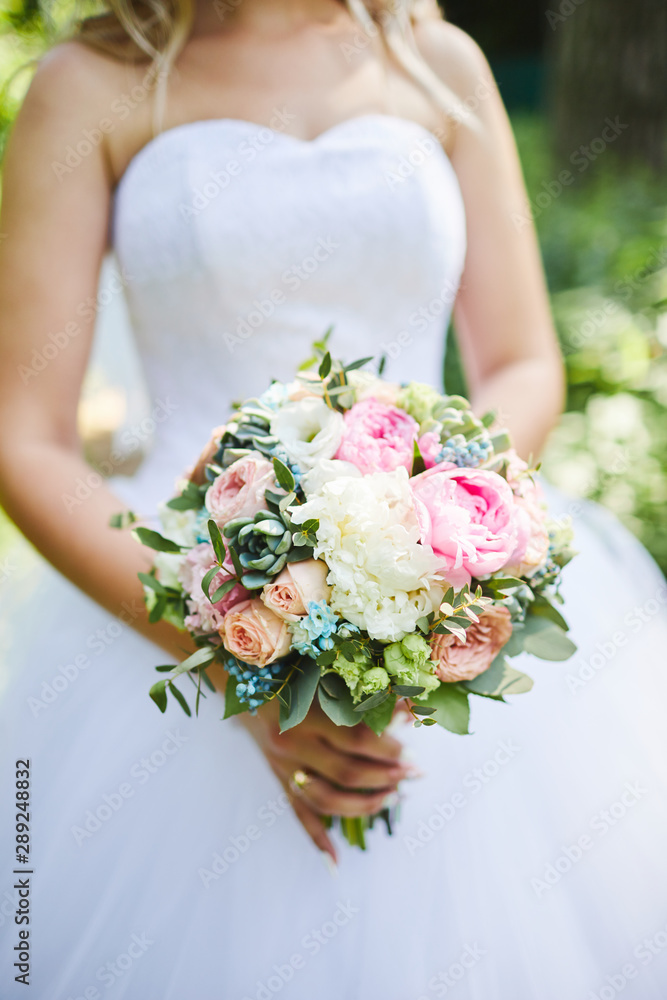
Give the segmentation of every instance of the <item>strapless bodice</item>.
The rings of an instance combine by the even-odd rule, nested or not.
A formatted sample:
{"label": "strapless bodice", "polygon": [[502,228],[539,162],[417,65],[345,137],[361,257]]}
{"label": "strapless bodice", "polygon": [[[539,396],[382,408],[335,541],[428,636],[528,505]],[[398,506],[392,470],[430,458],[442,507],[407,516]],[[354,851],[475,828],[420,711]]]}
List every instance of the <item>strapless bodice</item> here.
{"label": "strapless bodice", "polygon": [[280,112],[272,129],[237,119],[204,120],[174,127],[158,135],[134,157],[117,187],[113,221],[113,245],[125,278],[129,312],[151,399],[166,414],[157,431],[152,451],[136,478],[137,492],[149,503],[170,490],[175,476],[191,461],[213,425],[223,422],[233,401],[261,392],[273,378],[287,379],[310,352],[310,345],[332,325],[331,352],[346,359],[386,354],[386,377],[440,382],[446,329],[465,254],[465,223],[462,200],[454,169],[433,134],[412,121],[378,113],[347,120],[308,142],[284,133]]}

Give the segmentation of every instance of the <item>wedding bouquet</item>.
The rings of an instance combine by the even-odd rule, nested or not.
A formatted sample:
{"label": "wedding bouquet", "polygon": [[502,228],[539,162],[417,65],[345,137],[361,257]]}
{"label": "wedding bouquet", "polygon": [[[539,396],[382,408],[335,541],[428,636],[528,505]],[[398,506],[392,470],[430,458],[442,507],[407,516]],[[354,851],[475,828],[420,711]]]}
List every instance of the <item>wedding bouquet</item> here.
{"label": "wedding bouquet", "polygon": [[[226,668],[225,719],[278,698],[281,732],[302,722],[315,698],[335,725],[351,726],[364,723],[380,735],[392,719],[399,699],[417,726],[438,724],[455,733],[468,733],[470,695],[495,699],[528,691],[533,681],[507,661],[523,651],[551,660],[567,659],[575,649],[557,606],[560,571],[571,556],[569,524],[548,519],[534,471],[518,458],[506,433],[494,431],[494,415],[477,418],[464,397],[442,395],[426,384],[396,385],[361,369],[371,358],[347,365],[332,360],[324,340],[316,346],[317,358],[289,384],[275,382],[259,397],[241,403],[224,426],[218,428],[196,466],[160,511],[161,533],[139,525],[133,529],[139,541],[157,551],[152,572],[141,575],[152,622],[165,619],[191,634],[198,649],[178,666],[157,666],[162,674],[149,695],[163,712],[170,693],[190,715],[189,703],[175,682],[183,674],[194,683],[197,711],[203,683],[212,686],[205,669],[216,660]],[[361,847],[368,820],[343,820],[343,833]]]}

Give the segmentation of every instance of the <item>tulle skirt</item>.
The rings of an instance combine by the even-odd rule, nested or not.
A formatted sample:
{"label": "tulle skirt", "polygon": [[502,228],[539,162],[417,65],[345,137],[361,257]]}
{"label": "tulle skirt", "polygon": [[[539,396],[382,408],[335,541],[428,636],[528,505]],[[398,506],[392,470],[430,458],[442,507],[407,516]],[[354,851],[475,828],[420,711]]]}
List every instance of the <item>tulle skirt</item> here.
{"label": "tulle skirt", "polygon": [[[280,786],[248,734],[234,719],[222,723],[222,699],[210,695],[192,720],[173,703],[162,716],[146,694],[164,653],[130,629],[137,609],[127,604],[121,619],[111,618],[40,561],[5,585],[2,675],[0,893],[2,998],[27,996],[21,977],[27,928],[31,995],[39,1000],[269,1000],[277,995],[286,1000],[430,1000],[451,995],[462,1000],[609,1000],[618,995],[639,1000],[664,1000],[667,992],[667,586],[645,551],[606,512],[588,504],[574,505],[551,491],[552,511],[573,510],[578,556],[565,572],[566,613],[579,651],[569,663],[548,663],[525,656],[519,666],[535,678],[535,689],[504,704],[474,698],[471,736],[403,725],[399,733],[425,776],[408,783],[394,836],[374,828],[366,854],[340,843],[340,868],[333,874],[294,818]],[[30,863],[16,862],[15,762],[30,761]]]}

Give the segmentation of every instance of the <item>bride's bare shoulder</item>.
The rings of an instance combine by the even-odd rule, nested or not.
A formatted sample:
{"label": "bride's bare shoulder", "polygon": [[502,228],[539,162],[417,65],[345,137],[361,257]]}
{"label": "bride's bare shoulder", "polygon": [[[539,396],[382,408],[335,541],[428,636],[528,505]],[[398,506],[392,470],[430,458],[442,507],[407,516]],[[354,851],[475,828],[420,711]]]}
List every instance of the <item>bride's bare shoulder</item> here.
{"label": "bride's bare shoulder", "polygon": [[436,18],[425,18],[415,24],[415,37],[420,51],[424,59],[441,79],[459,99],[464,100],[474,97],[476,89],[492,82],[492,74],[485,56],[480,48],[470,35],[454,25]]}
{"label": "bride's bare shoulder", "polygon": [[114,131],[119,117],[113,110],[137,78],[137,70],[77,40],[70,40],[54,47],[39,62],[14,126],[9,147],[19,145],[26,151],[61,153],[71,144],[76,152],[78,144],[84,148],[103,156],[108,136]]}

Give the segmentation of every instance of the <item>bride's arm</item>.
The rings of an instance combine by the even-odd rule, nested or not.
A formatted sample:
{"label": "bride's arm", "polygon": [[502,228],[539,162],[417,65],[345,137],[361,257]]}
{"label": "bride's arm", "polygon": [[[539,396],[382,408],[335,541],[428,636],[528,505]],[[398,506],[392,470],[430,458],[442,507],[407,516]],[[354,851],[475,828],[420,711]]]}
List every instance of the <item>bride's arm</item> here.
{"label": "bride's arm", "polygon": [[470,98],[471,113],[464,123],[455,127],[451,156],[463,193],[467,219],[468,250],[462,284],[455,306],[454,319],[473,405],[478,412],[495,409],[504,425],[510,428],[519,451],[526,457],[538,455],[546,437],[561,412],[564,389],[562,364],[552,321],[540,255],[513,135],[488,64],[476,44],[460,30],[445,23],[428,21],[416,32],[421,51],[429,64],[462,101]]}
{"label": "bride's arm", "polygon": [[[82,146],[89,150],[75,167],[66,166],[67,147],[80,145],[86,130],[95,130],[116,93],[109,94],[103,74],[90,72],[92,61],[102,62],[76,45],[52,52],[38,71],[13,130],[5,160],[0,251],[0,499],[7,512],[38,550],[78,587],[113,614],[129,606],[137,630],[149,633],[137,572],[147,568],[151,557],[128,535],[108,528],[109,516],[125,507],[103,482],[91,491],[90,497],[74,507],[66,500],[76,495],[78,481],[87,480],[93,470],[83,460],[76,422],[77,404],[91,344],[94,321],[90,304],[95,300],[101,260],[105,252],[112,182],[104,142]],[[150,626],[150,637],[180,659],[187,642],[172,626]]]}

